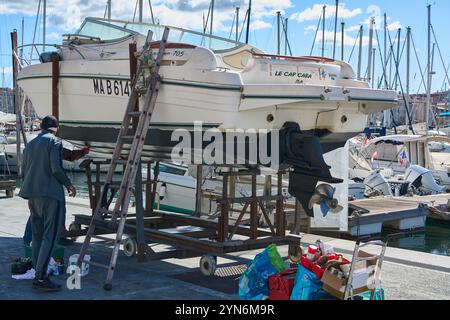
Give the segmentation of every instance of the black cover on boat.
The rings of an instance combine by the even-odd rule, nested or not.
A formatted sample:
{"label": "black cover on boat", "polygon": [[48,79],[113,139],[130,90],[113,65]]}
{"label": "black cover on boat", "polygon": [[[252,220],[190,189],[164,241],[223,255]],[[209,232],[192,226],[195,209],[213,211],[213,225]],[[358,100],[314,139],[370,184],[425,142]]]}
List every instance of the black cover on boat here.
{"label": "black cover on boat", "polygon": [[39,59],[41,63],[48,63],[52,62],[52,56],[55,55],[59,55],[59,59],[61,62],[62,58],[58,52],[44,52],[40,54]]}
{"label": "black cover on boat", "polygon": [[332,177],[329,166],[325,162],[323,155],[323,150],[319,138],[314,135],[303,133],[297,123],[287,122],[281,131],[280,139],[282,139],[281,162],[287,164],[292,165],[295,169],[290,173],[289,184],[289,193],[297,198],[302,205],[308,216],[313,217],[314,215],[313,210],[309,208],[308,204],[315,191],[316,186],[319,181],[335,184],[342,183],[342,179]]}

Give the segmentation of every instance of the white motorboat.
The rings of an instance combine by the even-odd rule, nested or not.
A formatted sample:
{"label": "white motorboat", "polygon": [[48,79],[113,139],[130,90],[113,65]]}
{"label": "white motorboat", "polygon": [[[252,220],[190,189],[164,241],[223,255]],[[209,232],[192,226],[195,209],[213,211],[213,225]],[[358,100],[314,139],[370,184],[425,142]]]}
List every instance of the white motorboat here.
{"label": "white motorboat", "polygon": [[[350,148],[350,179],[362,181],[367,178],[374,170],[378,170],[380,174],[388,179],[398,176],[407,176],[408,169],[413,168],[413,172],[419,172],[419,176],[430,173],[436,181],[436,183],[450,191],[450,138],[442,136],[397,135],[376,138],[366,142],[366,145],[356,143],[357,140],[353,139],[353,148]],[[432,192],[439,190],[433,187]]]}
{"label": "white motorboat", "polygon": [[[306,192],[311,196],[318,181],[333,183],[341,180],[332,177],[322,155],[345,146],[346,141],[364,129],[369,114],[396,107],[397,95],[395,91],[372,89],[367,82],[358,80],[351,66],[344,62],[320,57],[291,57],[266,54],[253,46],[198,32],[170,27],[170,35],[160,70],[162,82],[142,156],[168,161],[173,148],[179,141],[172,140],[173,130],[185,128],[192,133],[196,122],[202,122],[202,130],[216,127],[222,134],[229,130],[246,129],[267,130],[268,134],[261,139],[269,139],[273,132],[279,133],[279,164],[295,168],[295,173],[290,175],[291,194],[296,195]],[[112,153],[130,91],[129,45],[134,42],[141,48],[148,30],[153,31],[153,39],[160,40],[164,26],[87,17],[76,34],[66,36],[57,52],[61,61],[59,83],[61,137],[78,146],[90,145],[94,151]],[[40,118],[52,112],[52,65],[49,54],[41,54],[41,63],[23,68],[18,77],[18,84],[30,98]],[[151,47],[156,54],[160,42],[154,42]],[[255,165],[267,165],[258,158]],[[302,203],[305,207],[308,201],[303,198]]]}

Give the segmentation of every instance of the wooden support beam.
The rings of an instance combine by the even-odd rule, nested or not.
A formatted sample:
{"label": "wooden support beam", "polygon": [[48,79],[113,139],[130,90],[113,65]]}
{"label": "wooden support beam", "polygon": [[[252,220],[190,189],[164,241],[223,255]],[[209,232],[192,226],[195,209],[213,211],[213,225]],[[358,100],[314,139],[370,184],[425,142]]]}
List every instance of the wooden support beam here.
{"label": "wooden support beam", "polygon": [[54,52],[51,56],[52,66],[52,115],[58,119],[59,121],[60,117],[59,98],[59,89],[60,67],[60,57],[58,53]]}
{"label": "wooden support beam", "polygon": [[278,174],[277,189],[277,194],[278,198],[276,202],[276,230],[277,236],[285,236],[285,225],[284,212],[282,196],[282,181],[283,175],[280,171]]}
{"label": "wooden support beam", "polygon": [[200,217],[202,212],[202,184],[203,180],[202,173],[202,165],[197,165],[196,168],[196,190],[195,215],[196,217]]}
{"label": "wooden support beam", "polygon": [[257,196],[256,183],[256,174],[252,176],[252,200],[250,206],[250,238],[253,239],[257,239],[258,235],[257,228],[258,230],[258,216],[257,218],[258,210],[258,202],[256,196]]}
{"label": "wooden support beam", "polygon": [[[228,202],[227,202],[220,204],[221,212],[219,219],[218,240],[220,242],[225,242],[227,239],[228,235],[229,213],[229,206],[230,206]],[[225,175],[224,177],[223,175],[223,184],[222,197],[225,201],[228,197],[228,184],[229,176]]]}

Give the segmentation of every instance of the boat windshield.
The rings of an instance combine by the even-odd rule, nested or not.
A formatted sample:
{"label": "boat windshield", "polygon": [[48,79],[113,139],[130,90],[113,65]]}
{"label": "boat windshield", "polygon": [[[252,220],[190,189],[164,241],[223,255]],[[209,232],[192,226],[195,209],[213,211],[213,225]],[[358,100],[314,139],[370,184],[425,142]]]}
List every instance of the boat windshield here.
{"label": "boat windshield", "polygon": [[[139,34],[146,36],[149,30],[153,31],[155,40],[161,40],[165,26],[146,23],[139,23],[116,20],[110,20],[98,18],[87,18],[77,33],[84,36],[94,37],[99,38],[104,41],[113,40],[135,34]],[[183,43],[210,48],[212,50],[229,50],[244,44],[232,40],[176,27],[170,26],[169,41],[172,42]]]}

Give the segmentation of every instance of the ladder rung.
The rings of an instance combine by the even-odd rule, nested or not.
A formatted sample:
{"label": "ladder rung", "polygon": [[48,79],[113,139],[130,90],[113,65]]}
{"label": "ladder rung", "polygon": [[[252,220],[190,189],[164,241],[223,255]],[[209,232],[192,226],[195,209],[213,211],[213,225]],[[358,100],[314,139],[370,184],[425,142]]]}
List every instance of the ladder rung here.
{"label": "ladder rung", "polygon": [[136,92],[139,94],[146,94],[148,90],[146,87],[144,87],[136,89]]}
{"label": "ladder rung", "polygon": [[95,235],[93,235],[92,238],[93,238],[105,241],[111,242],[115,242],[115,239],[108,238],[103,236]]}
{"label": "ladder rung", "polygon": [[132,117],[139,117],[143,114],[142,113],[141,111],[132,111],[134,112],[129,112],[128,115]]}
{"label": "ladder rung", "polygon": [[112,160],[117,164],[122,165],[126,165],[128,162],[128,160],[126,159],[114,159],[116,160]]}
{"label": "ladder rung", "polygon": [[136,137],[133,135],[134,136],[129,135],[125,135],[120,137],[122,138],[120,139],[125,140],[132,140]]}
{"label": "ladder rung", "polygon": [[109,185],[109,188],[112,189],[120,189],[121,185],[121,183],[119,182],[115,183],[113,183]]}
{"label": "ladder rung", "polygon": [[98,263],[88,260],[84,260],[81,262],[83,262],[90,265],[97,267],[106,268],[104,269],[109,269],[110,267],[109,265],[105,265],[105,264]]}

